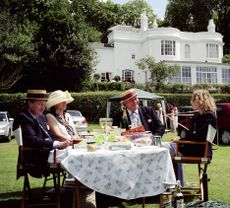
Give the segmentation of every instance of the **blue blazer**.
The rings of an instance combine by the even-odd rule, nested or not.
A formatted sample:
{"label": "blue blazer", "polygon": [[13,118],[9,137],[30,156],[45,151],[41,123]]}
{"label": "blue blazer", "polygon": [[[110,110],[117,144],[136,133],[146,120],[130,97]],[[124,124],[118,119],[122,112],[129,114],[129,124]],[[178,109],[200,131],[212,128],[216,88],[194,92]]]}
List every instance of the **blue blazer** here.
{"label": "blue blazer", "polygon": [[[23,162],[24,161],[23,165],[26,169],[26,171],[30,173],[31,176],[40,178],[41,177],[45,174],[45,170],[46,170],[49,153],[53,146],[53,138],[49,136],[48,130],[45,117],[46,116],[42,115],[37,117],[37,121],[26,109],[19,113],[19,114],[14,121],[13,126],[13,130],[17,129],[19,125],[21,125],[22,131],[23,142],[23,146],[28,147],[32,147],[36,149],[32,151],[25,151],[23,157]],[[20,173],[18,169],[17,176],[18,179],[24,173]]]}

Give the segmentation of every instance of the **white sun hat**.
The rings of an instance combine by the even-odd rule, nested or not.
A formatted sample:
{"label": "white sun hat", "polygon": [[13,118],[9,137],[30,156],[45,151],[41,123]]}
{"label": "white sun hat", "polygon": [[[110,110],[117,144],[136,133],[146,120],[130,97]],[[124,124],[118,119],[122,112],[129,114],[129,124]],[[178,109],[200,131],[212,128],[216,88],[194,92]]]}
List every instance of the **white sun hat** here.
{"label": "white sun hat", "polygon": [[68,103],[67,104],[72,102],[73,100],[74,102],[73,96],[72,98],[71,94],[67,91],[58,90],[53,92],[49,95],[46,105],[47,110],[48,110],[52,107],[60,103],[64,102]]}

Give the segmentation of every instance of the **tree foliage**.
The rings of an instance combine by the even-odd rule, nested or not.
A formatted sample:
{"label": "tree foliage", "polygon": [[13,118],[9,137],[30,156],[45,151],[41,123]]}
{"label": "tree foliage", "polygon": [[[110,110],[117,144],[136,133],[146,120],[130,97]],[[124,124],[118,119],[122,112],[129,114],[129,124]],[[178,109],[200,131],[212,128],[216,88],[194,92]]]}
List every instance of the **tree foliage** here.
{"label": "tree foliage", "polygon": [[156,63],[154,58],[150,56],[148,56],[146,57],[141,59],[136,62],[137,67],[142,70],[146,70],[150,71],[152,84],[154,85],[156,90],[159,91],[159,89],[163,86],[167,79],[173,78],[171,77],[174,76],[178,70],[178,66],[176,65],[168,65],[163,62],[165,61],[161,61],[157,63]]}
{"label": "tree foliage", "polygon": [[102,33],[106,33],[107,29],[118,24],[125,24],[131,26],[140,27],[140,17],[144,10],[149,18],[149,24],[151,25],[156,17],[150,5],[144,0],[131,0],[125,4],[121,5],[120,4],[116,4],[111,1],[102,2],[97,0],[91,0],[87,1],[83,0],[74,0],[74,2],[78,2],[78,5],[81,9],[82,14],[84,15],[89,25],[95,28]]}
{"label": "tree foliage", "polygon": [[83,24],[76,25],[76,21],[75,16],[71,15],[70,4],[66,1],[54,1],[47,13],[43,19],[37,38],[38,44],[38,51],[39,53],[37,66],[44,68],[41,77],[45,82],[46,86],[51,90],[57,87],[53,84],[58,82],[59,88],[64,89],[74,90],[79,89],[80,85],[85,79],[89,77],[92,71],[93,67],[92,63],[93,57],[91,50],[87,45],[87,40],[81,32],[81,28]]}
{"label": "tree foliage", "polygon": [[[145,10],[151,23],[155,17],[153,11],[145,0],[132,0],[126,4],[121,5],[113,3],[112,1],[102,2],[98,0],[38,0],[4,0],[0,2],[1,9],[0,14],[1,25],[0,23],[0,58],[1,74],[9,88],[16,83],[15,89],[19,89],[24,90],[29,87],[43,87],[49,90],[58,89],[79,90],[81,87],[81,83],[90,79],[90,75],[94,72],[94,51],[88,46],[88,42],[99,41],[101,34],[114,25],[123,23],[134,26],[140,27],[140,14]],[[18,77],[14,78],[9,85],[10,75],[13,69]]]}
{"label": "tree foliage", "polygon": [[[97,33],[95,29],[89,27],[85,22],[83,17],[78,12],[74,13],[70,2],[66,0],[17,0],[5,0],[2,6],[9,11],[9,17],[15,17],[15,22],[8,21],[6,26],[0,26],[2,28],[0,38],[5,40],[4,28],[9,28],[9,33],[8,38],[5,42],[1,41],[6,46],[0,48],[10,51],[8,54],[1,52],[0,57],[0,61],[6,56],[10,62],[15,64],[15,67],[22,68],[24,75],[22,81],[18,83],[17,88],[39,87],[43,87],[49,90],[57,89],[55,88],[74,90],[79,90],[83,81],[89,78],[94,69],[94,53],[88,45],[89,40],[96,39]],[[8,63],[4,66],[10,66]]]}
{"label": "tree foliage", "polygon": [[140,27],[141,23],[140,18],[141,14],[145,11],[149,21],[149,25],[151,25],[156,17],[153,10],[149,4],[144,0],[132,0],[127,3],[123,5],[124,12],[123,21],[126,25],[130,25],[136,27]]}
{"label": "tree foliage", "polygon": [[226,63],[230,64],[230,54],[225,54],[222,59],[223,64],[224,63]]}
{"label": "tree foliage", "polygon": [[14,85],[15,85],[17,81],[21,79],[23,75],[23,67],[33,60],[36,55],[36,51],[35,49],[36,45],[33,41],[33,37],[37,30],[37,25],[32,22],[25,20],[19,23],[16,15],[10,15],[10,12],[6,10],[2,10],[0,13],[0,73],[0,89],[3,90],[10,89]]}
{"label": "tree foliage", "polygon": [[169,0],[166,10],[166,14],[163,26],[169,26],[175,27],[183,31],[191,31],[195,32],[202,31],[207,31],[208,20],[213,18],[216,24],[217,33],[218,31],[224,36],[223,41],[225,42],[224,53],[230,53],[230,0],[208,0],[210,1],[204,0]]}

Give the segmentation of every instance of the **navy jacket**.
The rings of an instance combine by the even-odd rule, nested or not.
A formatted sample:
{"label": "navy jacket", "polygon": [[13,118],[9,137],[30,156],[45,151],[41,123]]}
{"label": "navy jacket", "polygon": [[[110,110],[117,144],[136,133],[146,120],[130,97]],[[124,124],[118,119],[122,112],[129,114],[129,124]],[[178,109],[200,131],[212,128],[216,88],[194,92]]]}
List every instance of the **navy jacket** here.
{"label": "navy jacket", "polygon": [[[208,129],[209,124],[210,124],[215,128],[217,128],[217,119],[215,113],[211,111],[207,111],[202,114],[198,113],[195,114],[192,120],[191,125],[188,132],[186,132],[186,137],[181,140],[204,141],[205,141]],[[204,145],[182,145],[181,147],[180,145],[179,151],[185,156],[203,156],[204,154]],[[210,143],[209,151],[209,155],[211,158],[212,154],[212,150],[211,145]]]}
{"label": "navy jacket", "polygon": [[[165,131],[165,127],[159,119],[153,107],[140,106],[138,109],[141,121],[146,131],[151,131],[153,135],[163,135]],[[113,125],[121,127],[122,117],[122,112],[119,112],[113,119]],[[127,123],[128,123],[127,128],[128,130],[128,127],[131,123],[128,112],[127,113]]]}
{"label": "navy jacket", "polygon": [[[23,146],[28,147],[32,147],[36,149],[32,151],[25,151],[23,157],[24,155],[24,162],[23,166],[27,169],[31,176],[36,177],[42,177],[43,173],[44,175],[46,170],[49,153],[53,146],[53,140],[54,139],[49,136],[46,122],[45,117],[44,115],[39,116],[38,115],[37,120],[25,109],[17,116],[14,122],[13,127],[14,130],[18,128],[19,125],[21,125],[22,131],[23,142]],[[18,171],[17,178],[24,174],[19,172]]]}

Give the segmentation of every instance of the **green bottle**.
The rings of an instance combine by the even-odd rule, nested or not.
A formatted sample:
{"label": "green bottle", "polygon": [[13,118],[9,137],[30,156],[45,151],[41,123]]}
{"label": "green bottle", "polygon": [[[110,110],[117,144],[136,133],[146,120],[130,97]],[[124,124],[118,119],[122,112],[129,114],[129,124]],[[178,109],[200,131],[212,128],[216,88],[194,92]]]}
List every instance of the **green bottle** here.
{"label": "green bottle", "polygon": [[184,208],[184,197],[182,193],[181,192],[181,185],[180,180],[177,180],[176,188],[175,191],[173,199],[173,202],[174,208]]}

